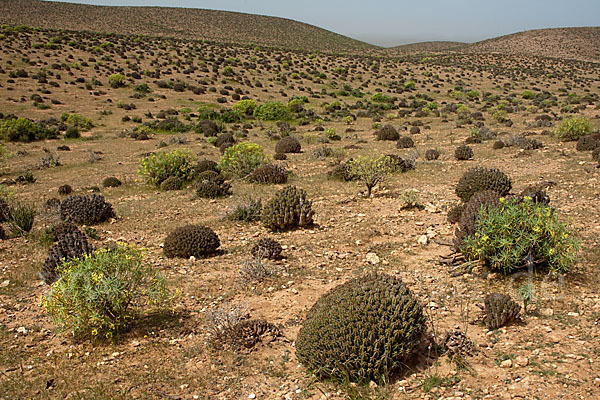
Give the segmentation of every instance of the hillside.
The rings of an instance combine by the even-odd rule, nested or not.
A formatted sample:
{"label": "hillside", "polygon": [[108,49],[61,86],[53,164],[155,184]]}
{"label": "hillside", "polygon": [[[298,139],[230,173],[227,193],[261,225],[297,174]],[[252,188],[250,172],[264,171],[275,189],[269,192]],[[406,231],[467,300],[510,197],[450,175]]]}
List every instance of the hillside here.
{"label": "hillside", "polygon": [[586,61],[600,61],[600,27],[574,27],[572,28],[557,28],[526,31],[493,38],[470,44],[455,42],[438,41],[415,43],[388,48],[383,50],[387,55],[398,56],[410,54],[451,52],[466,53],[496,53],[510,55],[530,55],[544,57],[571,59]]}
{"label": "hillside", "polygon": [[426,52],[439,52],[453,50],[457,50],[468,46],[468,44],[462,42],[446,41],[430,41],[424,42],[413,43],[397,46],[390,48],[385,50],[390,54],[408,54]]}
{"label": "hillside", "polygon": [[372,45],[307,24],[287,19],[232,12],[196,9],[157,7],[113,7],[29,0],[0,0],[0,23],[15,25],[22,24],[30,26],[58,29],[100,31],[128,34],[142,34],[146,35],[208,40],[223,43],[244,43],[297,49],[331,51],[360,51],[378,48]]}
{"label": "hillside", "polygon": [[560,28],[533,30],[511,34],[475,43],[468,47],[466,51],[478,53],[499,53],[561,58],[587,60],[600,60],[600,27],[579,27],[577,28]]}

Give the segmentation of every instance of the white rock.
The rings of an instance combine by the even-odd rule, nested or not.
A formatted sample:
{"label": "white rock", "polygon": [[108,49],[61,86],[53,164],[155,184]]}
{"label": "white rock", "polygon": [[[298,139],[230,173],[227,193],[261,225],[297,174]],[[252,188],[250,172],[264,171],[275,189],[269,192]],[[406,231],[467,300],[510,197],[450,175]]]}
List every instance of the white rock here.
{"label": "white rock", "polygon": [[512,360],[508,359],[501,362],[500,367],[503,368],[511,368],[513,364]]}
{"label": "white rock", "polygon": [[10,282],[10,280],[4,280],[1,284],[0,282],[0,287],[3,288],[8,286]]}
{"label": "white rock", "polygon": [[20,334],[26,335],[27,333],[27,331],[25,327],[22,326],[16,329],[17,333],[22,333]]}
{"label": "white rock", "polygon": [[429,239],[428,239],[427,235],[422,235],[418,238],[417,242],[418,244],[423,245],[427,245]]}
{"label": "white rock", "polygon": [[380,259],[376,253],[370,252],[371,253],[367,253],[365,259],[371,264],[375,265],[380,263]]}
{"label": "white rock", "polygon": [[256,394],[252,393],[247,397],[250,399],[254,399],[256,398]]}

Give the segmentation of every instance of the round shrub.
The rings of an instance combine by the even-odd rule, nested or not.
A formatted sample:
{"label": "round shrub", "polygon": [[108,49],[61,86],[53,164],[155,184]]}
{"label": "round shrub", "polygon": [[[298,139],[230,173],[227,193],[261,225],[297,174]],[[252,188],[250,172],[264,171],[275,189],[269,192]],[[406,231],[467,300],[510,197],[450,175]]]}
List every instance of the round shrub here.
{"label": "round shrub", "polygon": [[275,153],[273,158],[276,160],[280,161],[287,160],[287,155],[284,153]]}
{"label": "round shrub", "polygon": [[168,306],[173,296],[167,288],[165,280],[151,267],[144,263],[142,252],[132,246],[120,245],[115,249],[110,250],[104,249],[98,250],[91,254],[57,265],[60,279],[53,284],[50,291],[42,300],[42,306],[62,329],[71,331],[76,338],[87,337],[102,339],[111,339],[125,331],[145,308],[162,308]]}
{"label": "round shrub", "polygon": [[587,135],[579,138],[577,142],[576,149],[578,151],[592,151],[599,147],[600,147],[600,140],[593,135]]}
{"label": "round shrub", "polygon": [[480,192],[475,193],[464,206],[458,221],[459,223],[458,228],[455,233],[454,243],[456,248],[460,248],[465,238],[475,233],[476,232],[479,213],[483,207],[492,207],[497,206],[500,202],[500,195],[496,192],[492,190],[485,190]]}
{"label": "round shrub", "polygon": [[376,133],[377,140],[385,140],[394,141],[399,140],[400,136],[396,129],[391,125],[385,125],[385,126],[378,130]]}
{"label": "round shrub", "polygon": [[168,178],[161,182],[160,187],[161,190],[166,191],[171,191],[182,190],[184,186],[185,182],[179,177],[173,176],[168,177]]}
{"label": "round shrub", "polygon": [[258,119],[268,121],[284,120],[288,120],[292,118],[292,114],[287,106],[279,102],[272,101],[268,101],[263,104],[254,110],[254,116]]}
{"label": "round shrub", "polygon": [[472,148],[466,145],[461,145],[455,149],[455,158],[458,160],[468,160],[472,158],[474,154]]}
{"label": "round shrub", "polygon": [[506,196],[512,188],[512,183],[510,179],[506,174],[499,170],[494,168],[490,169],[481,167],[474,167],[465,172],[460,179],[454,191],[463,202],[468,202],[472,195],[477,192],[485,190],[492,190],[497,192],[501,196]]}
{"label": "round shrub", "polygon": [[439,159],[440,155],[440,153],[438,150],[434,149],[430,149],[426,151],[424,156],[426,160],[431,161]]}
{"label": "round shrub", "polygon": [[122,183],[118,178],[114,177],[108,177],[104,179],[102,183],[102,186],[106,188],[111,187],[118,187],[122,185]]}
{"label": "round shrub", "polygon": [[592,153],[592,160],[600,163],[600,147],[597,147]]}
{"label": "round shrub", "polygon": [[61,202],[60,207],[60,211],[61,219],[70,221],[79,224],[92,225],[106,221],[115,216],[113,209],[111,204],[105,201],[104,196],[94,194],[90,196],[77,195],[68,197]]}
{"label": "round shrub", "polygon": [[520,269],[541,265],[547,266],[552,274],[565,273],[569,271],[576,261],[577,253],[580,247],[580,242],[572,228],[561,220],[554,209],[541,203],[535,203],[526,197],[522,200],[518,199],[507,200],[502,198],[498,207],[484,207],[479,212],[477,226],[475,232],[463,240],[460,250],[468,260],[481,260],[488,264],[491,269],[507,274]]}
{"label": "round shrub", "polygon": [[243,142],[227,148],[220,160],[219,164],[219,168],[222,173],[231,176],[235,176],[241,178],[245,177],[252,173],[257,168],[268,160],[262,147],[253,143]]}
{"label": "round shrub", "polygon": [[193,178],[193,157],[189,151],[176,150],[171,152],[161,152],[155,153],[141,160],[138,174],[146,179],[146,183],[159,187],[163,181],[170,177],[177,177],[186,182]]}
{"label": "round shrub", "polygon": [[225,144],[230,144],[232,145],[236,143],[235,139],[232,133],[226,132],[227,133],[223,133],[217,137],[214,143],[214,146],[220,148]]}
{"label": "round shrub", "polygon": [[67,233],[65,232],[59,235],[54,234],[58,237],[58,241],[49,249],[48,254],[41,271],[40,276],[47,285],[54,283],[59,277],[59,271],[57,267],[59,264],[70,261],[71,259],[78,258],[86,254],[91,254],[94,250],[92,246],[88,243],[86,235],[80,231],[75,226],[75,230]]}
{"label": "round shrub", "polygon": [[521,306],[514,302],[509,295],[497,293],[493,293],[487,295],[484,301],[484,315],[483,322],[487,329],[491,330],[495,330],[510,323],[518,319],[521,310]]}
{"label": "round shrub", "polygon": [[397,142],[396,145],[397,148],[411,148],[415,147],[415,144],[411,137],[405,136],[401,136]]}
{"label": "round shrub", "polygon": [[564,141],[568,141],[577,140],[583,136],[590,135],[593,131],[593,127],[587,119],[583,118],[574,117],[570,117],[563,120],[556,129],[554,133],[558,138]]}
{"label": "round shrub", "polygon": [[70,139],[76,139],[81,137],[80,131],[78,127],[76,126],[69,126],[66,131],[65,134],[65,138]]}
{"label": "round shrub", "polygon": [[256,258],[263,258],[275,260],[280,258],[282,251],[282,247],[279,242],[270,238],[263,238],[258,240],[252,248],[251,251],[252,256]]}
{"label": "round shrub", "polygon": [[199,161],[194,165],[193,170],[194,170],[193,175],[196,176],[206,171],[213,171],[217,172],[218,170],[218,164],[214,161],[206,159],[204,159]]}
{"label": "round shrub", "polygon": [[276,164],[269,163],[261,166],[256,169],[250,174],[249,179],[250,182],[262,184],[283,184],[287,183],[288,177],[288,172],[285,168],[281,166]]}
{"label": "round shrub", "polygon": [[296,352],[298,360],[319,377],[362,382],[375,381],[386,381],[389,376],[400,369],[409,358],[419,343],[426,328],[426,321],[422,307],[399,278],[386,275],[368,274],[349,281],[331,290],[324,295],[313,305],[297,337],[296,344]]}
{"label": "round shrub", "polygon": [[71,186],[67,184],[59,186],[58,190],[58,194],[61,195],[69,195],[73,190]]}
{"label": "round shrub", "polygon": [[295,186],[286,186],[281,190],[264,206],[261,218],[264,226],[274,231],[278,231],[306,226],[312,224],[314,213],[312,209],[312,202],[307,199],[307,195],[305,190],[296,188]]}
{"label": "round shrub", "polygon": [[447,214],[447,219],[449,223],[454,224],[459,222],[461,216],[464,209],[464,204],[457,204],[450,209]]}
{"label": "round shrub", "polygon": [[196,186],[196,197],[213,199],[228,196],[231,194],[231,185],[224,182],[224,179],[214,171],[206,171],[200,175],[198,184]]}
{"label": "round shrub", "polygon": [[254,100],[249,99],[247,100],[241,100],[234,104],[232,108],[234,112],[235,112],[240,115],[246,117],[252,116],[254,112],[257,107],[257,102]]}
{"label": "round shrub", "polygon": [[287,136],[278,141],[275,147],[275,153],[301,153],[301,145],[298,139],[292,136]]}
{"label": "round shrub", "polygon": [[10,207],[7,201],[2,197],[0,197],[0,223],[8,221],[10,216]]}
{"label": "round shrub", "polygon": [[69,222],[62,221],[50,227],[50,232],[53,242],[60,240],[61,237],[67,234],[75,233],[80,231],[76,225]]}
{"label": "round shrub", "polygon": [[497,150],[501,149],[505,147],[505,145],[504,141],[500,140],[498,140],[494,142],[492,148],[493,146],[493,149]]}
{"label": "round shrub", "polygon": [[214,254],[220,245],[220,241],[216,233],[211,229],[203,225],[187,225],[182,227],[177,228],[169,234],[165,240],[163,249],[165,256],[169,258],[178,257],[182,257],[187,258],[192,256],[197,257],[202,257]]}

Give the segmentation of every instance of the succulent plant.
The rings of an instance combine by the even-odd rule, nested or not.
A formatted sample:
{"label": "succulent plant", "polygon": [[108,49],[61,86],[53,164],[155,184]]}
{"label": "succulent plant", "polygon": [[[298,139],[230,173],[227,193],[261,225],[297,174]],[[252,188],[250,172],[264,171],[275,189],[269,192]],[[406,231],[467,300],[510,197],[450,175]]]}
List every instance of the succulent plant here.
{"label": "succulent plant", "polygon": [[288,177],[288,171],[283,167],[279,165],[271,163],[267,163],[269,164],[264,164],[253,171],[250,175],[248,179],[252,182],[262,184],[283,184],[287,183]]}
{"label": "succulent plant", "polygon": [[282,247],[279,242],[273,239],[269,238],[263,238],[258,240],[252,248],[251,251],[252,256],[256,258],[279,259],[282,251]]}
{"label": "succulent plant", "polygon": [[506,196],[512,188],[512,183],[509,177],[498,169],[489,169],[480,167],[476,167],[470,169],[463,174],[456,187],[455,192],[465,203],[468,202],[472,195],[477,192],[485,190],[493,190],[497,192],[502,196]]}
{"label": "succulent plant", "polygon": [[486,327],[490,330],[494,330],[506,325],[519,319],[519,314],[522,307],[512,300],[511,297],[505,294],[494,293],[487,295],[484,302],[485,306],[484,313],[484,317],[483,321]]}
{"label": "succulent plant", "polygon": [[58,194],[61,195],[69,195],[73,190],[71,186],[67,184],[59,186],[58,190]]}
{"label": "succulent plant", "polygon": [[439,159],[440,155],[440,153],[438,150],[434,149],[430,149],[425,152],[425,156],[424,156],[426,160],[431,161]]}
{"label": "succulent plant", "polygon": [[301,153],[301,145],[298,139],[292,136],[287,136],[278,141],[275,147],[275,153]]}
{"label": "succulent plant", "polygon": [[214,254],[220,245],[220,241],[216,233],[211,229],[203,225],[188,225],[177,228],[168,235],[164,242],[163,250],[165,255],[169,258],[178,257],[202,257]]}
{"label": "succulent plant", "polygon": [[94,224],[106,221],[115,216],[113,209],[111,204],[105,201],[104,196],[94,194],[90,196],[77,195],[68,197],[61,202],[60,209],[61,218],[64,220],[68,220],[78,224],[94,225]]}
{"label": "succulent plant", "polygon": [[385,380],[389,375],[402,367],[419,343],[426,328],[426,321],[422,307],[399,278],[386,275],[369,274],[353,279],[331,290],[324,295],[313,305],[297,337],[296,344],[296,353],[299,361],[320,377],[330,377],[354,381]]}
{"label": "succulent plant", "polygon": [[397,142],[396,147],[399,148],[411,148],[415,147],[415,143],[414,143],[413,139],[407,136],[400,136],[400,137]]}
{"label": "succulent plant", "polygon": [[210,160],[206,159],[204,159],[199,161],[193,166],[194,176],[197,176],[202,173],[206,171],[212,171],[216,172],[218,171],[217,166],[218,166],[217,162]]}
{"label": "succulent plant", "polygon": [[594,135],[587,135],[579,138],[577,142],[576,149],[578,151],[592,151],[599,147],[600,147],[600,140]]}
{"label": "succulent plant", "polygon": [[447,218],[448,222],[452,224],[460,222],[459,221],[461,216],[464,209],[464,204],[458,204],[454,206],[448,211]]}
{"label": "succulent plant", "polygon": [[330,179],[332,179],[346,182],[356,180],[357,178],[352,172],[350,167],[349,162],[341,162],[331,169],[327,174]]}
{"label": "succulent plant", "polygon": [[183,179],[179,177],[175,176],[172,176],[168,177],[160,183],[160,189],[164,191],[170,191],[179,190],[183,189],[184,183]]}
{"label": "succulent plant", "polygon": [[550,199],[546,191],[546,189],[552,184],[546,183],[542,183],[538,184],[534,184],[526,186],[521,192],[519,196],[522,198],[527,197],[531,198],[533,202],[547,205],[550,203]]}
{"label": "succulent plant", "polygon": [[306,190],[299,189],[294,186],[286,186],[281,190],[264,206],[261,219],[266,227],[274,231],[278,231],[306,226],[312,224],[313,218],[312,202],[307,199]]}
{"label": "succulent plant", "polygon": [[111,187],[118,187],[122,185],[122,182],[117,178],[113,176],[114,177],[108,177],[103,180],[102,185],[102,186],[106,188]]}
{"label": "succulent plant", "polygon": [[386,156],[390,158],[392,167],[394,172],[399,172],[403,173],[415,169],[415,164],[414,160],[407,158],[403,158],[397,155],[393,154],[387,154]]}
{"label": "succulent plant", "polygon": [[81,232],[75,224],[69,222],[61,221],[51,227],[51,232],[53,241],[59,241],[63,235],[79,232]]}
{"label": "succulent plant", "polygon": [[492,190],[486,190],[484,191],[478,192],[472,196],[470,200],[465,204],[459,220],[459,226],[455,233],[455,245],[458,249],[465,238],[475,233],[477,226],[478,216],[481,209],[483,207],[498,205],[500,202],[500,195],[496,192]]}
{"label": "succulent plant", "polygon": [[195,188],[197,197],[201,198],[216,199],[216,198],[229,196],[231,193],[231,185],[221,180],[207,179],[202,179],[196,184]]}
{"label": "succulent plant", "polygon": [[382,140],[397,141],[400,137],[400,136],[396,129],[391,125],[385,125],[376,132],[377,141],[378,140]]}
{"label": "succulent plant", "polygon": [[461,145],[455,149],[455,158],[458,160],[468,160],[472,158],[473,158],[474,153],[471,147],[470,147],[466,145]]}
{"label": "succulent plant", "polygon": [[10,207],[8,203],[4,198],[0,197],[0,223],[8,221],[8,220],[10,216]]}
{"label": "succulent plant", "polygon": [[74,258],[80,257],[84,255],[93,253],[94,249],[88,242],[85,234],[78,230],[62,235],[59,239],[48,251],[48,255],[42,268],[40,275],[42,279],[46,284],[50,285],[60,278],[56,267],[62,262],[68,261]]}

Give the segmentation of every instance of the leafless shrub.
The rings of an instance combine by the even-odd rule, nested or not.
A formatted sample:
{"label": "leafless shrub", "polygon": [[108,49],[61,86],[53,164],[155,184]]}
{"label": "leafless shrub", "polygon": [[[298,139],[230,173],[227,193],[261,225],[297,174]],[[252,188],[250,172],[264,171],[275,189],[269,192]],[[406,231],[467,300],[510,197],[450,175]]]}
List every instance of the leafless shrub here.
{"label": "leafless shrub", "polygon": [[221,306],[210,309],[206,314],[205,320],[207,329],[212,339],[217,338],[225,332],[241,321],[249,318],[250,316],[247,307],[242,305],[232,305],[228,303],[221,304]]}

